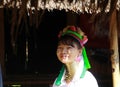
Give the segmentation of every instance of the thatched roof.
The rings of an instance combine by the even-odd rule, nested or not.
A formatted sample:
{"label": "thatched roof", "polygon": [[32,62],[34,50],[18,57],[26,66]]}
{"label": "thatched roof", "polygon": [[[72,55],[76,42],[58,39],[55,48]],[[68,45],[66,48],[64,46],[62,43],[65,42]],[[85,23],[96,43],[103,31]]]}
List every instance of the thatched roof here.
{"label": "thatched roof", "polygon": [[51,10],[56,9],[61,10],[63,9],[67,11],[71,10],[77,13],[85,13],[83,12],[92,13],[98,13],[102,11],[107,12],[111,11],[113,9],[117,9],[119,12],[120,8],[120,0],[1,0],[0,4],[0,8],[9,7],[9,8],[13,7],[13,8],[15,7],[19,9],[19,8],[23,7],[24,4],[24,6],[27,10],[31,9],[29,10],[39,10],[43,9],[42,10],[46,9],[50,11]]}
{"label": "thatched roof", "polygon": [[[30,26],[35,25],[33,26],[37,29],[41,23],[43,17],[46,11],[46,10],[51,11],[55,10],[54,9],[67,11],[71,12],[72,11],[78,13],[88,13],[92,14],[89,21],[93,24],[92,27],[93,32],[95,32],[95,34],[100,36],[107,35],[108,33],[108,29],[106,29],[107,24],[108,26],[109,19],[113,11],[114,10],[116,9],[117,10],[117,14],[118,26],[120,26],[119,21],[120,23],[120,0],[4,0],[0,1],[0,8],[5,8],[6,14],[4,16],[8,17],[9,20],[11,24],[11,30],[12,34],[15,29],[16,33],[19,33],[17,32],[19,29],[21,24],[25,23],[27,25],[25,26]],[[118,29],[120,33],[120,28],[118,28]],[[14,9],[11,10],[11,8],[12,8]],[[10,9],[8,9],[9,7]],[[119,36],[120,38],[120,35]]]}

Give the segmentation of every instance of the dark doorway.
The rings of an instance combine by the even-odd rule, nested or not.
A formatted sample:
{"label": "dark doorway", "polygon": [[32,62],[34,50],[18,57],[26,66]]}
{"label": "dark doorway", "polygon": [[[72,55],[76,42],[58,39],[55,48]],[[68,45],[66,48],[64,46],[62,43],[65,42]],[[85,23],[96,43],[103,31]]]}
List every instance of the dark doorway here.
{"label": "dark doorway", "polygon": [[[26,23],[23,18],[23,20],[20,24],[20,26],[18,30],[16,29],[15,28],[13,32],[12,29],[12,22],[11,24],[12,18],[12,11],[14,11],[9,9],[5,10],[5,56],[6,62],[5,60],[6,69],[6,73],[9,74],[53,74],[58,72],[61,67],[60,68],[61,64],[58,60],[57,61],[56,54],[57,36],[60,29],[62,29],[65,25],[66,27],[66,12],[64,11],[54,10],[50,12],[46,10],[41,20],[38,21],[42,21],[41,22],[37,28],[35,24],[30,25],[29,20],[30,22],[30,18],[29,16],[25,16],[27,17],[27,26],[26,24]],[[12,37],[13,35],[15,38],[15,43],[13,44],[11,43]],[[28,50],[26,53],[26,49]],[[17,34],[15,33],[16,31],[17,33]],[[34,18],[34,13],[33,16]],[[10,35],[13,34],[12,36]],[[28,52],[28,56],[27,54]],[[27,30],[26,28],[27,27]]]}

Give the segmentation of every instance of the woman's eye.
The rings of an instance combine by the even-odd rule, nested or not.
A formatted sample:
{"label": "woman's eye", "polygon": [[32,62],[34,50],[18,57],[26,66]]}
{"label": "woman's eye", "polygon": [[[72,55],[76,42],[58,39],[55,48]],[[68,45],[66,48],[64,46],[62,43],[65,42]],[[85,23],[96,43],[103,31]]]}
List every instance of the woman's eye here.
{"label": "woman's eye", "polygon": [[72,49],[74,47],[70,46],[68,47],[66,48],[68,49]]}
{"label": "woman's eye", "polygon": [[62,47],[58,47],[57,50],[62,50],[63,48]]}

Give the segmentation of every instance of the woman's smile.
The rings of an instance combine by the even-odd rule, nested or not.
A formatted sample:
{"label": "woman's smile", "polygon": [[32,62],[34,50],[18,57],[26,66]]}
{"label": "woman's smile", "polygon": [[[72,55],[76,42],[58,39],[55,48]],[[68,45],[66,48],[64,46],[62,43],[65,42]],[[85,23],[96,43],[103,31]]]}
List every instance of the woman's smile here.
{"label": "woman's smile", "polygon": [[69,59],[69,55],[67,54],[61,54],[60,57],[61,60],[64,61],[68,60]]}

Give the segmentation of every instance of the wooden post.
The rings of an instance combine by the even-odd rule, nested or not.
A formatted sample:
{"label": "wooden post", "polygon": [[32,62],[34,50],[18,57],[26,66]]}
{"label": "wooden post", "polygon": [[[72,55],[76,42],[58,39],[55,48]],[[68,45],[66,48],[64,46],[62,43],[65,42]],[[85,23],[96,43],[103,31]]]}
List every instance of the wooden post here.
{"label": "wooden post", "polygon": [[111,56],[112,72],[112,76],[113,80],[112,78],[113,82],[113,87],[120,87],[120,78],[119,63],[119,56],[118,47],[119,49],[118,44],[118,39],[117,26],[117,22],[116,11],[115,9],[111,16],[110,23],[110,48],[113,52],[113,54]]}

